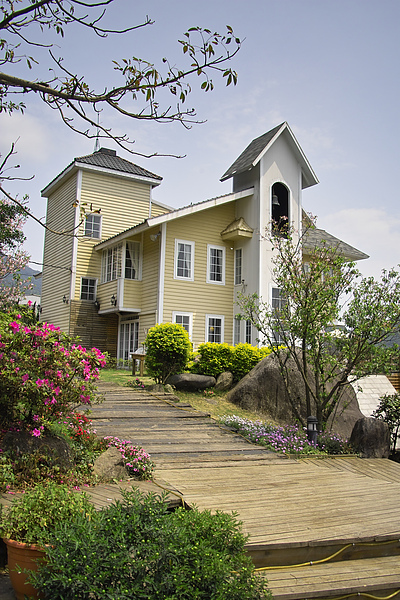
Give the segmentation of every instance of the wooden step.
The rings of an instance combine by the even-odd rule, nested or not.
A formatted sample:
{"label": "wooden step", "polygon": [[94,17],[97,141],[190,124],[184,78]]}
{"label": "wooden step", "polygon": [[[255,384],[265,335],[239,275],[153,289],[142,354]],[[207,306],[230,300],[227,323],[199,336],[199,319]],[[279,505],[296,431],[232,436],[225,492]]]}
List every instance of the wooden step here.
{"label": "wooden step", "polygon": [[260,573],[268,579],[269,587],[275,600],[308,600],[312,599],[325,600],[339,599],[344,597],[348,600],[354,600],[360,596],[386,598],[400,598],[400,556],[389,556],[356,560],[348,560],[303,567],[288,567],[281,569],[271,569]]}

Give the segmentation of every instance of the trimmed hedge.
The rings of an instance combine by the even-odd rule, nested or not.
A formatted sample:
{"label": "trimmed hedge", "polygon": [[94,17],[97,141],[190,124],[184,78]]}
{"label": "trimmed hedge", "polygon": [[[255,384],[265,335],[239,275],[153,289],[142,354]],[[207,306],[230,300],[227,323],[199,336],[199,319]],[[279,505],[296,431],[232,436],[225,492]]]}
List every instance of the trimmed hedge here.
{"label": "trimmed hedge", "polygon": [[147,372],[154,378],[157,383],[165,383],[169,376],[174,374],[183,372],[187,365],[192,347],[187,331],[181,325],[172,323],[163,323],[156,325],[149,330],[144,344],[146,349],[146,356],[145,363],[147,368]]}
{"label": "trimmed hedge", "polygon": [[233,346],[227,344],[205,343],[199,345],[196,361],[190,366],[190,372],[205,375],[212,376],[216,378],[222,373],[226,371],[232,372],[235,381],[239,381],[261,360],[271,353],[270,347],[257,348],[249,344],[240,344]]}

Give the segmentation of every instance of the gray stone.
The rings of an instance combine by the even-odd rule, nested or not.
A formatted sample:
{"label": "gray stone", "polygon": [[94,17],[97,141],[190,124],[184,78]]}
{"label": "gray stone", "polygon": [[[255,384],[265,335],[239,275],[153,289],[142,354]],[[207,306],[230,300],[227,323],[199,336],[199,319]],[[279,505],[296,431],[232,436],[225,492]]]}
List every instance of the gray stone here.
{"label": "gray stone", "polygon": [[164,386],[164,390],[165,394],[173,394],[174,392],[173,387],[169,384],[165,384]]}
{"label": "gray stone", "polygon": [[46,460],[50,466],[58,466],[61,468],[70,468],[73,464],[73,458],[71,448],[67,440],[57,436],[43,435],[36,437],[29,432],[23,430],[16,432],[9,432],[5,434],[2,443],[2,450],[10,452],[12,456],[19,456],[25,454],[31,454],[40,453],[44,460]]}
{"label": "gray stone", "polygon": [[159,394],[164,394],[164,386],[161,384],[151,384],[153,385],[149,385],[146,389],[152,393]]}
{"label": "gray stone", "polygon": [[[288,398],[278,362],[272,354],[261,361],[227,394],[226,399],[243,408],[266,416],[281,424],[293,423],[296,419],[295,412]],[[348,439],[352,431],[354,424],[362,415],[359,409],[354,390],[349,384],[345,389],[337,409],[328,422],[328,429]],[[304,420],[306,419],[305,392],[304,382],[292,359],[288,359],[287,364],[293,396],[296,400],[295,407]],[[311,407],[316,414],[315,407]]]}
{"label": "gray stone", "polygon": [[122,456],[119,450],[114,447],[110,447],[95,460],[93,469],[94,473],[102,479],[111,480],[115,479],[117,480],[126,479],[128,476],[128,472],[124,465]]}
{"label": "gray stone", "polygon": [[354,449],[359,453],[362,458],[388,458],[390,453],[390,431],[387,423],[381,420],[370,417],[361,417],[355,424],[350,438],[350,442]]}
{"label": "gray stone", "polygon": [[231,372],[227,371],[222,373],[218,376],[218,377],[216,381],[215,389],[221,391],[225,391],[229,390],[232,386],[233,382],[233,375]]}
{"label": "gray stone", "polygon": [[216,382],[214,377],[202,375],[186,373],[173,375],[168,380],[168,384],[172,385],[179,390],[194,391],[206,389],[215,386]]}

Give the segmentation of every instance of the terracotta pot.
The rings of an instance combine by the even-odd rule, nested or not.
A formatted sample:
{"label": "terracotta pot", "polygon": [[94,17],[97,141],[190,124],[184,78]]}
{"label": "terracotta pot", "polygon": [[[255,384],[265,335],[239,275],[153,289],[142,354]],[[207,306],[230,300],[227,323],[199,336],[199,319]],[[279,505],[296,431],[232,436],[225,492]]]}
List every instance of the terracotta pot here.
{"label": "terracotta pot", "polygon": [[5,538],[3,539],[7,547],[9,575],[17,600],[23,600],[27,596],[31,598],[38,599],[44,598],[44,596],[39,594],[35,588],[27,581],[29,575],[23,571],[27,569],[35,571],[38,569],[38,562],[44,559],[45,555],[45,551],[39,546],[19,542]]}

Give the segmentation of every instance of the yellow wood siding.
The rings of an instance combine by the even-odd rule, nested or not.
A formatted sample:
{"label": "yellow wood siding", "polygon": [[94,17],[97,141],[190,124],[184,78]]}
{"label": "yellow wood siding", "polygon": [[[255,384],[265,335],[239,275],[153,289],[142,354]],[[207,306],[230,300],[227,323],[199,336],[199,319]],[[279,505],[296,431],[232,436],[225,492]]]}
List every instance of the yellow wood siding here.
{"label": "yellow wood siding", "polygon": [[[205,341],[206,314],[224,315],[224,341],[232,344],[233,312],[233,302],[234,254],[231,243],[223,243],[220,233],[235,217],[235,207],[233,202],[219,207],[214,207],[200,213],[189,215],[168,223],[167,232],[164,294],[163,321],[171,321],[173,311],[179,311],[193,313],[193,333],[192,340],[195,346]],[[194,281],[185,281],[174,279],[175,247],[175,239],[190,241],[195,243],[194,256]],[[225,247],[225,285],[207,283],[207,258],[208,244]]]}
{"label": "yellow wood siding", "polygon": [[123,307],[126,309],[140,309],[142,304],[142,281],[140,281],[125,279],[124,282],[124,290]]}
{"label": "yellow wood siding", "polygon": [[157,308],[157,302],[159,275],[160,246],[161,240],[159,236],[155,242],[150,240],[150,233],[146,232],[143,236],[143,255],[142,268],[142,301],[141,305],[142,311],[146,313],[151,312],[156,312]]}
{"label": "yellow wood siding", "polygon": [[[68,300],[70,295],[71,272],[74,238],[70,235],[60,236],[46,229],[44,250],[41,304],[43,310],[41,316],[43,320],[54,324],[67,332],[69,331],[69,321],[70,305],[62,302],[64,294]],[[62,187],[58,188],[48,201],[46,223],[49,228],[56,231],[72,230],[74,226],[75,210],[72,205],[76,198],[76,174],[68,179]]]}
{"label": "yellow wood siding", "polygon": [[144,341],[147,334],[148,330],[156,324],[156,312],[149,312],[151,313],[140,314],[139,319],[139,347],[143,347]]}

